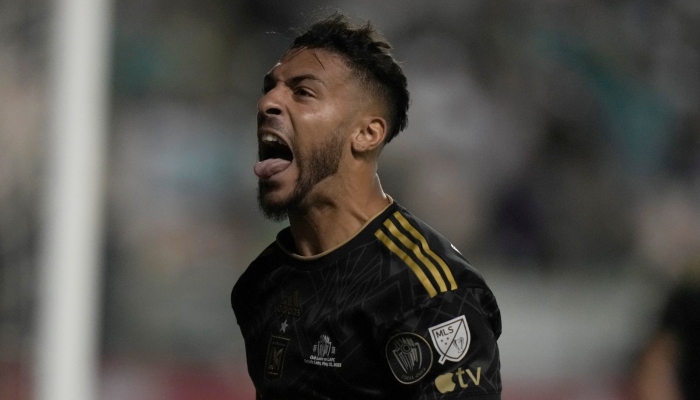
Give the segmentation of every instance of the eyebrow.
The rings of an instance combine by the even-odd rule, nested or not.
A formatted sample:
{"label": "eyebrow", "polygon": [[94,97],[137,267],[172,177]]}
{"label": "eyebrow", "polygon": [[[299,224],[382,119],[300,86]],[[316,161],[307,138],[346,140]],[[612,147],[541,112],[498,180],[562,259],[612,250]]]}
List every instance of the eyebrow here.
{"label": "eyebrow", "polygon": [[[305,80],[311,80],[317,82],[322,85],[326,86],[325,82],[314,74],[304,74],[297,76],[293,77],[287,80],[286,84],[289,86],[293,86]],[[263,82],[263,87],[266,88],[273,86],[275,79],[272,74],[272,72],[265,74]]]}

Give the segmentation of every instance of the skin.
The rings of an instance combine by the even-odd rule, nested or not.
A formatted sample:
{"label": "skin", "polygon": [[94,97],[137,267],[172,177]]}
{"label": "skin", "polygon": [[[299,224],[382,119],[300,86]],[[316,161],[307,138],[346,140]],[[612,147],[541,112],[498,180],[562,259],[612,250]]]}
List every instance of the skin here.
{"label": "skin", "polygon": [[645,350],[639,361],[632,380],[632,386],[634,393],[634,398],[638,400],[682,400],[679,383],[676,377],[676,367],[678,363],[679,356],[678,342],[670,332],[661,332],[654,337]]}
{"label": "skin", "polygon": [[310,185],[300,200],[287,211],[298,255],[307,256],[317,255],[335,248],[353,237],[365,223],[388,205],[389,201],[382,189],[377,173],[377,160],[383,146],[388,127],[381,104],[369,95],[340,56],[323,49],[302,49],[289,50],[265,77],[264,94],[258,104],[258,140],[266,133],[277,135],[289,145],[295,157],[289,168],[261,182],[267,188],[260,201],[282,204],[291,198],[309,170],[308,160],[314,158],[314,152],[329,148],[328,143],[340,135],[337,169],[334,173]]}

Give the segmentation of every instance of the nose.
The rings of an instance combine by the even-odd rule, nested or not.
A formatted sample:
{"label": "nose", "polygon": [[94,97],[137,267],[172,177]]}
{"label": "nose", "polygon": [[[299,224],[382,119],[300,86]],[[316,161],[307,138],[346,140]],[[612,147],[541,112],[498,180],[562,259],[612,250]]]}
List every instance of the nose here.
{"label": "nose", "polygon": [[258,114],[261,116],[278,116],[282,114],[282,101],[280,97],[281,89],[274,87],[266,92],[260,99],[258,103]]}

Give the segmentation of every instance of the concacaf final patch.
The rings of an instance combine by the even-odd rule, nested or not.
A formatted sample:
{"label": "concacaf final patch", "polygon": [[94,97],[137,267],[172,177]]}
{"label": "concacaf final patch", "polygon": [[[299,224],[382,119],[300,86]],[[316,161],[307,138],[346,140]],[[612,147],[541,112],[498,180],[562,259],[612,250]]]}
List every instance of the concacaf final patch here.
{"label": "concacaf final patch", "polygon": [[391,371],[399,382],[406,384],[410,384],[418,381],[424,377],[429,371],[433,362],[433,353],[427,341],[422,337],[414,333],[404,332],[394,336],[387,342],[386,349],[386,355]]}

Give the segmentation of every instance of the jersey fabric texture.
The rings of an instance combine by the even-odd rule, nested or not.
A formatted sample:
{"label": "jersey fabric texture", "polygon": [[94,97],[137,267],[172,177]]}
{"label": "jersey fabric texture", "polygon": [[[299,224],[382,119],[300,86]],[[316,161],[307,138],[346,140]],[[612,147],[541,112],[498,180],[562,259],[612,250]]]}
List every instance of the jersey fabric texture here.
{"label": "jersey fabric texture", "polygon": [[257,399],[500,399],[501,387],[499,354],[497,340],[501,332],[501,317],[495,298],[481,276],[448,240],[411,214],[395,201],[364,226],[359,233],[339,247],[314,257],[303,257],[295,254],[293,241],[289,228],[282,230],[275,241],[249,267],[234,286],[231,296],[232,306],[245,341],[248,370],[256,389]]}

